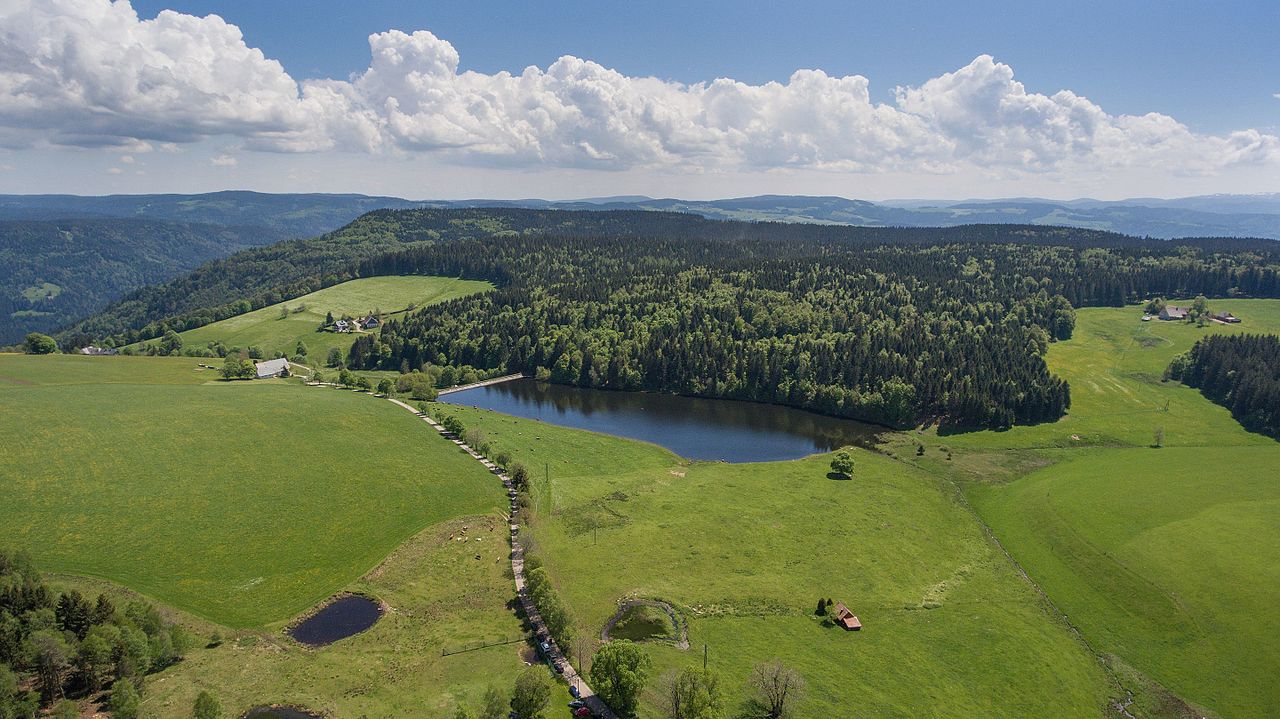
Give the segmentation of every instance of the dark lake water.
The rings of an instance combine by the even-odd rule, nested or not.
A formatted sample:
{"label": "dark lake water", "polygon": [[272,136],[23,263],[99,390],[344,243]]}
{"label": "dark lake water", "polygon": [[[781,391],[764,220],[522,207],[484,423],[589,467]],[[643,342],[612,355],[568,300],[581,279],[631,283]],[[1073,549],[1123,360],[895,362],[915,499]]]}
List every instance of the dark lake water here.
{"label": "dark lake water", "polygon": [[786,407],[738,401],[684,397],[672,395],[587,389],[521,379],[440,396],[441,402],[482,408],[568,427],[584,429],[656,443],[686,458],[737,463],[794,459],[848,445],[867,443],[881,428]]}
{"label": "dark lake water", "polygon": [[382,611],[378,603],[366,597],[354,595],[348,595],[338,599],[327,606],[289,631],[290,635],[299,642],[312,646],[325,645],[367,630],[380,618]]}

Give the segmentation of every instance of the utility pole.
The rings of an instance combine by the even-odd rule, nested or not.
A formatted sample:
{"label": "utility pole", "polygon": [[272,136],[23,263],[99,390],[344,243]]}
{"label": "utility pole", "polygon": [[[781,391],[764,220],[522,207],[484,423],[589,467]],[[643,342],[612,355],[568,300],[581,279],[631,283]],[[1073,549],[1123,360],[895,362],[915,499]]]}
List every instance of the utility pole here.
{"label": "utility pole", "polygon": [[708,665],[708,645],[704,642],[704,654],[703,663],[704,675],[707,671]]}

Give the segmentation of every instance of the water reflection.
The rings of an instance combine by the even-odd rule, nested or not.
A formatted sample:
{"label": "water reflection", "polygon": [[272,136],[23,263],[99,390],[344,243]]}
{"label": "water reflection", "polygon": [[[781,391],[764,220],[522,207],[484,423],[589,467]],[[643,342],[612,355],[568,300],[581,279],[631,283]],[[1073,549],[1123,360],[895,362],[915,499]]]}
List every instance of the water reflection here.
{"label": "water reflection", "polygon": [[748,462],[793,459],[847,445],[868,443],[879,428],[849,420],[829,417],[787,407],[737,401],[579,388],[522,379],[441,396],[441,402],[477,407],[574,428],[585,429],[652,442],[690,459]]}

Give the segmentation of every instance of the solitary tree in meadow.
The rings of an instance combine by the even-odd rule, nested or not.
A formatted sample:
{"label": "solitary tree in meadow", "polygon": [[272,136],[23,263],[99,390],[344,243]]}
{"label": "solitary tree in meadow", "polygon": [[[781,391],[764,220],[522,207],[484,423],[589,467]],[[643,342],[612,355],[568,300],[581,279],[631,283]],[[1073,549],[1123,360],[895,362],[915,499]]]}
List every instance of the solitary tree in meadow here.
{"label": "solitary tree in meadow", "polygon": [[846,451],[842,450],[837,452],[830,465],[833,473],[847,478],[851,478],[854,465],[854,461],[851,455]]}
{"label": "solitary tree in meadow", "polygon": [[751,700],[753,707],[764,717],[771,719],[783,719],[793,714],[796,707],[803,697],[805,689],[805,682],[798,672],[784,665],[777,659],[756,666],[748,683],[754,694]]}
{"label": "solitary tree in meadow", "polygon": [[718,677],[715,673],[690,666],[676,674],[672,673],[665,676],[662,683],[662,694],[664,706],[664,716],[670,719],[721,719],[724,715],[723,698]]}

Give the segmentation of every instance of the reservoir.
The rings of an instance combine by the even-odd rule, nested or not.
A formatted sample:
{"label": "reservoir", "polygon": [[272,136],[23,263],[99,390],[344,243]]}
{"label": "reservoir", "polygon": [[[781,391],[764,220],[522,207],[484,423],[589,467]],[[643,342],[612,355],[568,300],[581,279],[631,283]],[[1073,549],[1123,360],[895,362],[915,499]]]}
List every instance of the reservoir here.
{"label": "reservoir", "polygon": [[675,395],[590,389],[538,382],[527,378],[441,395],[440,402],[471,406],[572,428],[583,429],[655,443],[689,459],[739,463],[793,459],[854,444],[867,445],[882,428],[850,420],[835,418],[782,406],[730,400],[685,397]]}

